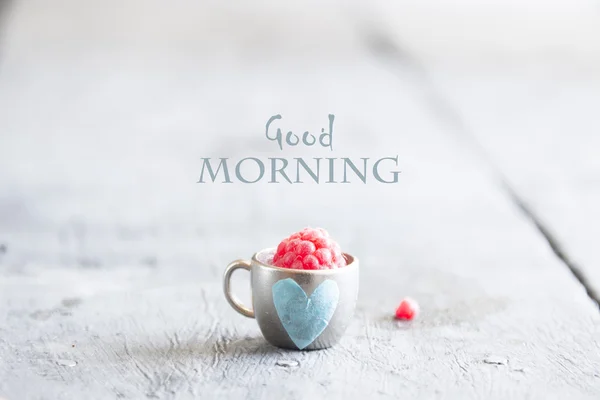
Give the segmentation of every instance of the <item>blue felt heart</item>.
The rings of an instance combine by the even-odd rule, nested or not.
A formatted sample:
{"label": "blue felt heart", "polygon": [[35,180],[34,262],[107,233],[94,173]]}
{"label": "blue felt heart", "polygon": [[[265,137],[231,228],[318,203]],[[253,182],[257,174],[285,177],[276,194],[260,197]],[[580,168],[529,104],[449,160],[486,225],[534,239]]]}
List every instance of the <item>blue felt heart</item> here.
{"label": "blue felt heart", "polygon": [[272,287],[272,291],[275,308],[284,328],[293,342],[299,349],[303,349],[312,343],[327,327],[336,309],[339,298],[339,290],[336,282],[332,280],[326,280],[319,285],[309,298],[299,285],[290,277],[276,282]]}

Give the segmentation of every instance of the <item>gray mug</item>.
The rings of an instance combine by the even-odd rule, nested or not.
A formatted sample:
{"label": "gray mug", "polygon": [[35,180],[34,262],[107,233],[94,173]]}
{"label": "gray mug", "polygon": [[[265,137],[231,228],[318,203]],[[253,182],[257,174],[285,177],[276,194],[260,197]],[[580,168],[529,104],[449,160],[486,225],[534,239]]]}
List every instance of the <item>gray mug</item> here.
{"label": "gray mug", "polygon": [[[251,261],[241,260],[234,261],[227,266],[224,276],[224,291],[229,304],[242,315],[256,319],[263,335],[268,342],[277,347],[300,350],[311,350],[331,347],[340,340],[353,317],[359,289],[359,260],[349,254],[343,253],[347,263],[346,267],[324,270],[300,270],[280,268],[267,264],[275,249],[267,249],[254,254]],[[230,284],[232,273],[241,268],[251,272],[252,310],[246,307],[231,293]]]}

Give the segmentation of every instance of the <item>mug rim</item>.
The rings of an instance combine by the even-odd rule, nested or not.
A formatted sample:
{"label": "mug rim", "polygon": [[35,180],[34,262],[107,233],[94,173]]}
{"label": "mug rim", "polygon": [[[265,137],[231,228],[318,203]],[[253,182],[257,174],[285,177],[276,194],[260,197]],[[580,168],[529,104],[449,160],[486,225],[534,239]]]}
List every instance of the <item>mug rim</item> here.
{"label": "mug rim", "polygon": [[258,259],[258,255],[269,251],[273,252],[277,249],[273,248],[266,248],[255,253],[252,257],[252,262],[253,262],[265,268],[284,272],[294,274],[326,275],[330,275],[342,273],[351,269],[357,268],[358,264],[358,258],[348,253],[342,252],[342,254],[346,260],[346,266],[338,268],[333,269],[319,270],[304,270],[285,268],[278,267],[273,265],[264,263]]}

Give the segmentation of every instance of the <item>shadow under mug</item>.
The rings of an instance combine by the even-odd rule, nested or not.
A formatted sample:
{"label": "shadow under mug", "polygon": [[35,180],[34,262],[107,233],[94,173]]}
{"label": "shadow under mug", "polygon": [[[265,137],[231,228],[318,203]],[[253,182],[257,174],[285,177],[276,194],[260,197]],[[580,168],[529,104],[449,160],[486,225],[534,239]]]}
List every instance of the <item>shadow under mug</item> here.
{"label": "shadow under mug", "polygon": [[[225,296],[231,306],[242,315],[256,319],[263,335],[268,342],[278,347],[301,350],[313,350],[331,347],[340,340],[353,318],[359,287],[359,260],[349,254],[343,253],[347,263],[345,267],[323,270],[298,270],[275,267],[267,263],[275,249],[265,249],[255,254],[250,261],[242,260],[235,260],[227,266],[224,276],[224,288]],[[241,268],[251,272],[252,309],[246,307],[231,293],[230,282],[233,272]]]}

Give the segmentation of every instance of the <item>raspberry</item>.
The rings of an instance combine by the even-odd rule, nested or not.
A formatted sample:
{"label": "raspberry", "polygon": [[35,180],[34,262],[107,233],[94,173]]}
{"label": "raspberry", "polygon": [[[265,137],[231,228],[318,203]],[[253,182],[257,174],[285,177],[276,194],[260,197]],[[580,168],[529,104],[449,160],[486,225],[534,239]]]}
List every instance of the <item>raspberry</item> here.
{"label": "raspberry", "polygon": [[305,229],[291,235],[280,243],[273,258],[273,265],[283,268],[313,270],[332,269],[342,267],[346,265],[346,261],[342,254],[340,247],[337,243],[330,238],[328,233],[324,229],[318,228],[303,228]]}
{"label": "raspberry", "polygon": [[412,320],[419,314],[420,308],[417,302],[413,299],[407,297],[403,299],[398,307],[395,312],[395,318],[402,320]]}

